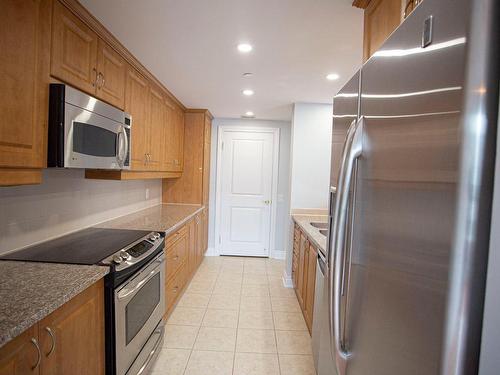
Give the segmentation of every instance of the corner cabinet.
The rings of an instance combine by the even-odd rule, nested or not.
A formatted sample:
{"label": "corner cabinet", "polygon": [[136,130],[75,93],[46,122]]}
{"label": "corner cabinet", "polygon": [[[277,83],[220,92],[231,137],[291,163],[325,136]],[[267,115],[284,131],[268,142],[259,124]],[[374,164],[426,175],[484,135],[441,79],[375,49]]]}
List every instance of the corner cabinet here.
{"label": "corner cabinet", "polygon": [[0,27],[0,90],[3,94],[0,103],[0,165],[0,186],[27,184],[37,184],[41,182],[41,169],[46,167],[48,92],[50,61],[50,39],[52,12],[52,0],[4,0],[2,4],[2,22]]}
{"label": "corner cabinet", "polygon": [[163,180],[163,202],[174,203],[197,204],[208,206],[209,194],[211,131],[212,116],[208,110],[192,110],[188,109],[184,115],[183,166],[183,173],[180,178]]}
{"label": "corner cabinet", "polygon": [[78,375],[105,375],[104,317],[104,287],[103,280],[100,280],[23,333],[0,349],[0,375],[65,375],[69,374]]}
{"label": "corner cabinet", "polygon": [[294,226],[294,234],[292,262],[292,279],[297,298],[310,333],[312,332],[315,290],[316,270],[318,250],[309,240],[306,235],[296,223]]}

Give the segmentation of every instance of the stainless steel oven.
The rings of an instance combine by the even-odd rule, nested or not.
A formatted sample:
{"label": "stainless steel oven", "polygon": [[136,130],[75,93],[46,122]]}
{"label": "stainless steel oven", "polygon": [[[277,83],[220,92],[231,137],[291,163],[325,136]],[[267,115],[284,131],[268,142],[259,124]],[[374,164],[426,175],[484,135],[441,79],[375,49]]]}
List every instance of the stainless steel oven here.
{"label": "stainless steel oven", "polygon": [[165,274],[165,255],[162,253],[142,268],[130,279],[114,290],[115,323],[116,369],[117,374],[129,374],[138,375],[141,368],[146,368],[148,364],[150,351],[145,351],[145,358],[136,362],[137,372],[129,369],[152,335],[153,349],[159,347],[163,334],[163,326],[159,324],[165,311],[165,296],[164,292]]}
{"label": "stainless steel oven", "polygon": [[71,87],[63,84],[50,84],[49,116],[48,153],[48,167],[73,168],[120,169],[130,169],[131,131],[131,116],[121,110]]}

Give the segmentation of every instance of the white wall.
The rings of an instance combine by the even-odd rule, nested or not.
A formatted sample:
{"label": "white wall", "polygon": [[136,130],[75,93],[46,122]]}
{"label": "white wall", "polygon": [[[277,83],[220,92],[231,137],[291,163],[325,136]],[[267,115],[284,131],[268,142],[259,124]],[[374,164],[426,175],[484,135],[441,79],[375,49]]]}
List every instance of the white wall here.
{"label": "white wall", "polygon": [[[43,172],[43,183],[40,185],[0,188],[0,254],[9,251],[80,229],[120,216],[161,203],[161,180],[127,181],[105,181],[84,179],[84,170],[60,170],[48,169]],[[150,196],[146,200],[146,191]]]}
{"label": "white wall", "polygon": [[328,204],[328,194],[330,175],[331,141],[332,133],[332,104],[295,103],[293,112],[292,125],[291,170],[291,209],[326,209]]}
{"label": "white wall", "polygon": [[209,203],[211,208],[209,215],[209,251],[215,247],[215,203],[217,174],[216,167],[218,127],[221,126],[280,128],[279,158],[278,173],[278,194],[275,243],[271,250],[275,256],[284,257],[288,235],[288,224],[290,208],[289,205],[289,180],[290,138],[290,122],[284,121],[271,121],[248,119],[237,119],[215,118],[212,123],[211,156],[210,177],[210,199]]}

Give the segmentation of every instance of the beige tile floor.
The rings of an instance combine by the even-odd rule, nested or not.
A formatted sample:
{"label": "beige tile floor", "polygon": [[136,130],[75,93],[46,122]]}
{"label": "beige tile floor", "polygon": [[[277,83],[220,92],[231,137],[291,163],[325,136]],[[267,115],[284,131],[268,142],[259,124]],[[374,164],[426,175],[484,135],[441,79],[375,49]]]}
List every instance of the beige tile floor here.
{"label": "beige tile floor", "polygon": [[257,258],[227,257],[206,257],[167,322],[165,342],[152,371],[152,375],[315,375],[311,351],[311,340],[293,289],[283,287],[281,277],[285,263],[280,260]]}

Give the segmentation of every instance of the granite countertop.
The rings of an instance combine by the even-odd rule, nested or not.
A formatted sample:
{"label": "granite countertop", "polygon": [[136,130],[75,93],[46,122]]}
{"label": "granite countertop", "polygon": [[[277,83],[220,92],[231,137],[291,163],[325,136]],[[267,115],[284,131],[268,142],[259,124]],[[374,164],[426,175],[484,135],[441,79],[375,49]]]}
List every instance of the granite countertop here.
{"label": "granite countertop", "polygon": [[319,228],[314,227],[309,223],[314,222],[321,222],[328,223],[328,215],[318,215],[296,214],[291,214],[292,218],[297,224],[305,233],[308,237],[316,246],[320,248],[325,255],[326,251],[326,237],[319,232]]}
{"label": "granite countertop", "polygon": [[205,206],[186,204],[161,204],[130,214],[100,224],[96,227],[107,228],[144,230],[162,232],[167,236],[185,223],[202,210]]}
{"label": "granite countertop", "polygon": [[109,267],[30,262],[12,261],[1,260],[0,265],[0,348],[4,345],[47,316],[68,301],[105,276],[109,271]]}

